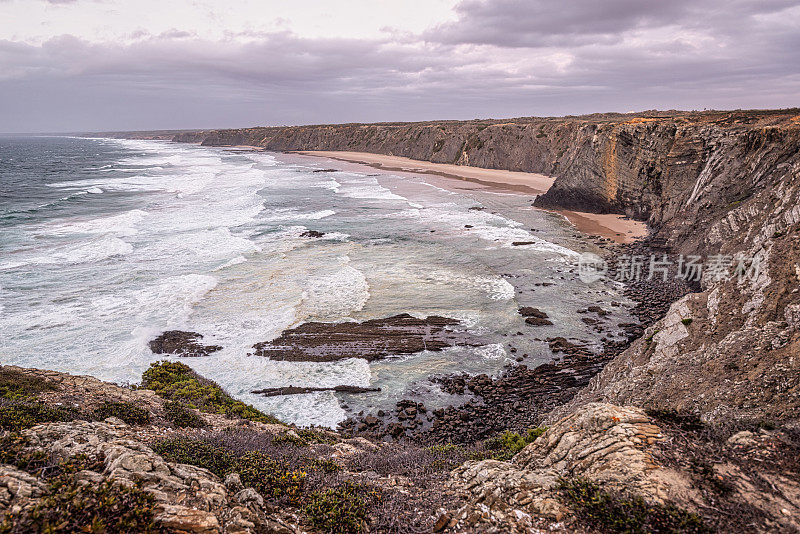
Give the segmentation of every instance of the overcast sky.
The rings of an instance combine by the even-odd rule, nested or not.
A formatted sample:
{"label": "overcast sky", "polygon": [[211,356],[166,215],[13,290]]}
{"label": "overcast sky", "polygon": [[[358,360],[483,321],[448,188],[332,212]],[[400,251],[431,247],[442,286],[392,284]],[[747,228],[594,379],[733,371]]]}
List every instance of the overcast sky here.
{"label": "overcast sky", "polygon": [[800,0],[291,0],[129,0],[0,0],[0,132],[21,132],[232,127],[262,125],[530,116],[653,109],[766,108],[800,106]]}

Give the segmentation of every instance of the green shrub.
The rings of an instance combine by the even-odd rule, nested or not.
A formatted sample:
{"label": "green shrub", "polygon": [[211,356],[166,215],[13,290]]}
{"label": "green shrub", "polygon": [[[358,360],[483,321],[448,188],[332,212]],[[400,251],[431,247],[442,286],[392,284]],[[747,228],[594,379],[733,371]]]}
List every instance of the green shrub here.
{"label": "green shrub", "polygon": [[34,396],[42,392],[55,390],[56,386],[53,382],[37,377],[15,369],[5,368],[0,368],[0,397],[8,399],[20,399]]}
{"label": "green shrub", "polygon": [[155,498],[138,486],[126,487],[106,480],[97,486],[79,483],[72,474],[57,477],[50,482],[47,495],[40,501],[27,517],[22,518],[14,532],[25,532],[62,533],[83,532],[115,534],[132,534],[160,532],[154,522]]}
{"label": "green shrub", "polygon": [[26,429],[46,422],[68,422],[77,419],[87,419],[77,408],[65,406],[50,406],[40,402],[29,402],[7,401],[0,404],[0,429],[15,431]]}
{"label": "green shrub", "polygon": [[299,502],[307,472],[297,469],[293,469],[284,462],[257,451],[233,452],[215,444],[200,439],[176,438],[158,442],[153,445],[153,450],[162,456],[166,461],[190,464],[207,469],[222,479],[231,473],[238,473],[243,484],[254,489],[267,498],[286,498],[292,502]]}
{"label": "green shrub", "polygon": [[539,428],[530,429],[523,435],[514,432],[508,431],[494,438],[488,439],[484,444],[488,457],[505,461],[509,460],[519,452],[526,446],[534,441],[546,431],[548,427],[537,427]]}
{"label": "green shrub", "polygon": [[342,466],[334,460],[327,458],[323,458],[319,459],[308,459],[308,468],[321,471],[325,473],[334,473],[342,470]]}
{"label": "green shrub", "polygon": [[10,463],[38,477],[46,476],[46,487],[41,499],[34,507],[19,514],[7,514],[0,518],[0,532],[11,534],[34,532],[51,534],[81,532],[104,534],[125,534],[162,532],[154,523],[155,498],[138,486],[123,486],[107,480],[98,485],[89,484],[76,478],[76,473],[87,469],[97,471],[102,469],[104,458],[100,456],[77,455],[57,464],[51,464],[43,451],[30,451],[26,438],[12,434],[2,438],[0,454],[3,463]]}
{"label": "green shrub", "polygon": [[180,401],[167,401],[163,406],[165,418],[175,426],[181,428],[202,428],[207,426],[204,420],[193,410]]}
{"label": "green shrub", "polygon": [[177,362],[162,361],[153,363],[143,374],[142,387],[155,391],[161,397],[170,400],[186,402],[190,406],[204,412],[221,414],[231,418],[239,418],[274,424],[281,423],[277,419],[258,410],[251,406],[232,398],[217,384],[200,376],[184,364]]}
{"label": "green shrub", "polygon": [[12,465],[24,471],[36,474],[42,469],[48,466],[49,460],[48,454],[41,449],[31,448],[28,439],[15,432],[4,435],[0,439],[0,464],[5,464]]}
{"label": "green shrub", "polygon": [[664,505],[649,504],[639,496],[618,495],[603,491],[597,484],[581,478],[561,479],[559,489],[562,500],[573,509],[578,518],[602,532],[616,532],[630,534],[661,533],[710,533],[711,529],[705,525],[699,516],[670,504]]}
{"label": "green shrub", "polygon": [[291,445],[297,447],[303,447],[308,446],[309,442],[303,438],[292,432],[283,432],[273,437],[273,441],[274,443]]}
{"label": "green shrub", "polygon": [[467,451],[461,446],[450,443],[432,445],[424,450],[432,456],[432,459],[428,465],[433,471],[450,471],[461,465],[468,456]]}
{"label": "green shrub", "polygon": [[645,340],[645,341],[647,345],[651,345],[654,339],[654,336],[661,330],[654,330]]}
{"label": "green shrub", "polygon": [[683,325],[687,326],[691,324],[693,321],[693,319],[691,318],[683,318],[681,321]]}
{"label": "green shrub", "polygon": [[253,488],[263,496],[277,498],[286,497],[290,502],[299,503],[301,498],[306,475],[305,471],[292,469],[284,463],[263,453],[255,451],[236,457],[234,470],[239,474],[243,484]]}
{"label": "green shrub", "polygon": [[145,425],[150,423],[150,413],[144,409],[127,402],[119,402],[105,401],[99,407],[95,409],[94,414],[97,418],[102,420],[111,417],[115,417],[120,419],[127,424],[132,426],[139,425]]}
{"label": "green shrub", "polygon": [[223,477],[233,471],[234,463],[230,454],[219,447],[198,439],[180,437],[172,439],[158,441],[152,445],[153,450],[168,461],[193,465],[207,469],[218,476]]}
{"label": "green shrub", "polygon": [[366,516],[370,508],[377,502],[381,500],[381,495],[374,489],[347,481],[339,487],[312,492],[308,497],[307,503],[303,510],[312,525],[321,531],[334,534],[357,534],[363,531]]}
{"label": "green shrub", "polygon": [[338,441],[336,436],[317,429],[310,428],[308,429],[301,429],[296,431],[297,434],[308,443],[313,444],[322,444],[335,445]]}

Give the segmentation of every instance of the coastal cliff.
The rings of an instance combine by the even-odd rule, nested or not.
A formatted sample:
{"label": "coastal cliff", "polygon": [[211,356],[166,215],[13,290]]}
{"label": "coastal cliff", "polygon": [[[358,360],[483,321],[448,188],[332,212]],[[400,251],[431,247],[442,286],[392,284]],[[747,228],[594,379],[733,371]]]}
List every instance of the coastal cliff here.
{"label": "coastal cliff", "polygon": [[696,112],[651,112],[629,115],[604,114],[578,117],[305,126],[187,132],[173,135],[173,141],[201,143],[208,146],[253,145],[276,151],[307,150],[347,150],[402,156],[425,161],[540,173],[556,176],[551,190],[535,199],[537,206],[599,212],[618,212],[647,221],[653,233],[647,242],[661,252],[724,258],[734,269],[737,257],[756,259],[759,271],[744,279],[703,276],[693,293],[676,302],[669,314],[607,366],[572,404],[600,400],[691,411],[707,419],[764,418],[797,423],[800,412],[800,318],[800,253],[800,110]]}
{"label": "coastal cliff", "polygon": [[197,142],[207,146],[251,145],[275,151],[318,150],[358,151],[406,157],[424,161],[546,174],[557,178],[549,193],[537,199],[539,205],[598,212],[624,212],[636,218],[648,219],[651,225],[657,227],[677,214],[676,193],[686,190],[708,165],[717,165],[729,158],[758,160],[762,153],[777,150],[789,155],[797,149],[800,110],[775,111],[699,112],[654,112],[627,115],[605,114],[558,118],[522,118],[502,120],[444,121],[411,123],[350,124],[254,128],[165,133],[164,137],[181,142]]}

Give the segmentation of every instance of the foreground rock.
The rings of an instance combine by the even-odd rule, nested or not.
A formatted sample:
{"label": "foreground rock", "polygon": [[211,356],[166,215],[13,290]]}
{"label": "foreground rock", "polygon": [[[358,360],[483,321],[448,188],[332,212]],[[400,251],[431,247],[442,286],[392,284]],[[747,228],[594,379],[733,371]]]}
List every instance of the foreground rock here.
{"label": "foreground rock", "polygon": [[[564,498],[564,486],[576,480],[585,487],[592,483],[610,495],[634,495],[643,498],[649,505],[667,507],[674,516],[677,510],[685,510],[687,522],[696,513],[712,514],[723,523],[730,520],[721,516],[716,507],[726,507],[725,499],[736,499],[738,508],[759,519],[749,525],[755,531],[796,531],[800,526],[800,485],[789,470],[781,476],[764,472],[754,476],[728,463],[711,466],[711,484],[725,485],[726,497],[711,493],[699,483],[691,466],[668,465],[665,453],[674,437],[664,434],[654,421],[638,408],[591,403],[560,420],[508,462],[489,460],[467,462],[452,472],[452,485],[473,494],[469,504],[449,514],[451,527],[484,532],[530,532],[533,518],[545,517],[572,522],[581,515],[581,506],[597,506],[595,502],[580,502]],[[758,480],[769,480],[772,489],[755,489]],[[752,439],[751,434],[730,442],[728,448],[735,449],[742,440]],[[681,531],[701,532],[685,526]],[[746,514],[733,520],[747,521]],[[742,455],[741,449],[729,451]],[[695,520],[700,525],[700,515]]]}
{"label": "foreground rock", "polygon": [[[83,470],[77,476],[87,484],[97,485],[104,481],[125,486],[138,486],[155,498],[154,522],[156,526],[169,532],[195,533],[199,534],[275,532],[288,533],[301,531],[275,514],[268,515],[256,499],[252,499],[245,491],[233,492],[217,477],[205,469],[189,465],[166,462],[138,439],[137,434],[119,420],[103,422],[84,422],[56,423],[34,427],[22,433],[30,449],[44,453],[49,457],[61,462],[81,456],[102,460],[95,470]],[[0,505],[4,511],[20,516],[37,504],[44,491],[45,483],[40,479],[10,466],[3,466],[0,487]]]}
{"label": "foreground rock", "polygon": [[224,348],[217,345],[204,345],[198,342],[204,337],[200,334],[195,332],[173,330],[164,332],[148,343],[152,352],[156,354],[171,354],[186,357],[196,357],[207,356]]}
{"label": "foreground rock", "polygon": [[438,351],[456,344],[477,343],[469,335],[451,330],[460,323],[456,319],[434,316],[418,319],[406,313],[391,317],[357,322],[326,323],[318,322],[304,323],[296,328],[285,331],[275,340],[254,345],[255,354],[275,360],[328,362],[349,358],[361,358],[372,361],[395,355],[414,353],[425,350]]}

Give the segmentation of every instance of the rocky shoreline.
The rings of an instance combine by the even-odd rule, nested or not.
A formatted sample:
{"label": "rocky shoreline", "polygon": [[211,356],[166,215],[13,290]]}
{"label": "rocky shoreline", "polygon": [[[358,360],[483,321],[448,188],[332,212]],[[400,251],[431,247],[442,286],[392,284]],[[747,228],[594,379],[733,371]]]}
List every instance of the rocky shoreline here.
{"label": "rocky shoreline", "polygon": [[[487,438],[505,430],[521,432],[540,425],[550,411],[569,402],[610,361],[620,354],[650,326],[665,315],[671,304],[690,291],[690,287],[676,277],[674,266],[667,280],[641,280],[626,284],[624,294],[635,303],[631,312],[639,321],[609,325],[604,319],[608,312],[597,306],[590,306],[577,312],[584,314],[583,321],[598,331],[622,329],[624,339],[612,339],[611,335],[603,338],[602,351],[560,337],[545,339],[553,355],[551,361],[531,368],[519,361],[517,365],[509,365],[499,377],[460,375],[430,377],[446,393],[472,396],[468,403],[429,411],[412,399],[403,399],[397,403],[394,411],[381,410],[377,414],[357,415],[340,423],[339,429],[347,434],[382,440],[408,439],[422,443],[468,443]],[[594,241],[609,264],[608,278],[614,278],[618,272],[617,257],[637,255],[647,257],[666,253],[661,246],[656,247],[646,240],[620,245],[598,239]],[[532,307],[521,307],[520,313],[532,327],[551,324],[544,312]]]}

